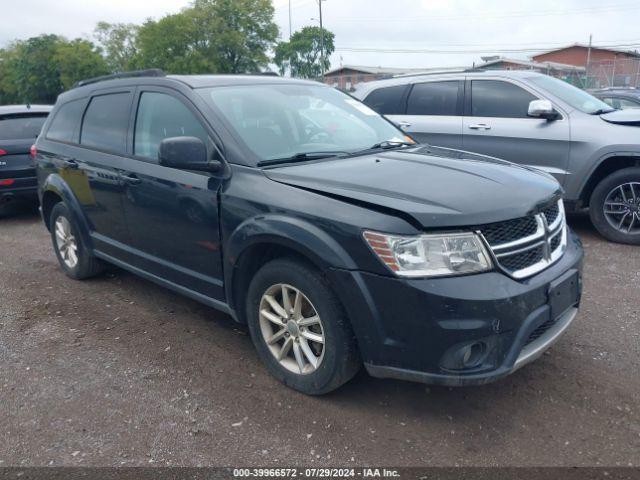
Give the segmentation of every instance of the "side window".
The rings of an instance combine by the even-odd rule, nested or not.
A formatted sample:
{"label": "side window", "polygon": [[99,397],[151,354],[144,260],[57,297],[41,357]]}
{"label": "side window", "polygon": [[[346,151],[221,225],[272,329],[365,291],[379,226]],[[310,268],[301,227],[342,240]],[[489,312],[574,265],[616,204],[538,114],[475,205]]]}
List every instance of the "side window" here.
{"label": "side window", "polygon": [[632,100],[628,99],[620,98],[618,99],[619,103],[619,106],[615,108],[625,109],[634,108],[640,108],[640,102],[636,102]]}
{"label": "side window", "polygon": [[471,116],[484,117],[527,118],[529,103],[538,98],[525,90],[508,82],[488,80],[472,80],[471,106]]}
{"label": "side window", "polygon": [[85,113],[82,125],[80,143],[84,145],[122,154],[126,153],[126,140],[129,118],[131,94],[127,93],[98,95],[92,98]]}
{"label": "side window", "polygon": [[406,89],[406,85],[395,86],[382,88],[372,91],[362,102],[377,112],[382,115],[404,114],[404,109],[402,103],[402,97]]}
{"label": "side window", "polygon": [[46,134],[47,139],[74,143],[78,143],[78,131],[84,107],[85,101],[83,100],[74,100],[60,106],[56,113],[54,113],[54,117],[50,125]]}
{"label": "side window", "polygon": [[445,81],[441,82],[432,82],[415,84],[408,99],[407,115],[424,115],[453,116],[458,114],[457,110],[459,83],[458,81]]}
{"label": "side window", "polygon": [[157,161],[159,146],[162,140],[173,137],[188,136],[200,138],[205,144],[209,145],[208,134],[197,118],[181,101],[167,94],[154,92],[144,92],[140,98],[135,127],[134,146],[134,154]]}

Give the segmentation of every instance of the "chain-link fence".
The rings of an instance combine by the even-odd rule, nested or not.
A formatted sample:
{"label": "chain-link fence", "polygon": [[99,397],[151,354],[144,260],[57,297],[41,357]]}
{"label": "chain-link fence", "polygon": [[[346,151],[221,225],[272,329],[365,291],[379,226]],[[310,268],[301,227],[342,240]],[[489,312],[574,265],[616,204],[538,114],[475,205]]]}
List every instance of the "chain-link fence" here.
{"label": "chain-link fence", "polygon": [[631,87],[640,88],[640,58],[634,58],[630,59],[617,59],[591,62],[587,69],[583,88],[589,88],[624,87]]}

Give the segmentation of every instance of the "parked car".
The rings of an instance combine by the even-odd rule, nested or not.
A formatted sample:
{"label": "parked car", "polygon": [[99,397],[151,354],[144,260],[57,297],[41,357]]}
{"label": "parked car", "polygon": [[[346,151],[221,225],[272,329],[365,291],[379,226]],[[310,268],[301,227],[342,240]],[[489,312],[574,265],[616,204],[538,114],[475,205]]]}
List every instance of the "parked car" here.
{"label": "parked car", "polygon": [[440,146],[485,154],[543,170],[555,176],[565,189],[565,205],[570,211],[588,207],[593,224],[602,235],[611,241],[640,244],[640,120],[640,111],[618,111],[589,94],[561,80],[529,71],[467,71],[454,73],[408,76],[361,84],[355,95],[375,110],[387,116],[420,141]]}
{"label": "parked car", "polygon": [[[157,71],[89,81],[61,95],[35,146],[43,218],[62,269],[70,278],[83,279],[98,274],[106,261],[221,310],[247,325],[259,355],[275,378],[308,395],[329,392],[349,380],[363,363],[372,375],[448,385],[480,384],[503,377],[541,355],[573,321],[580,301],[582,249],[578,239],[566,226],[560,184],[546,173],[478,155],[415,144],[391,123],[352,97],[322,84],[292,79],[250,76],[164,76]],[[159,197],[180,198],[190,192],[207,211],[197,223]]]}
{"label": "parked car", "polygon": [[592,94],[614,108],[622,110],[632,108],[640,108],[640,90],[633,88],[607,88],[590,91]]}
{"label": "parked car", "polygon": [[30,154],[30,148],[34,143],[52,107],[44,105],[14,105],[12,106],[0,106],[0,207],[11,201],[20,200],[37,202],[37,185],[35,171]]}

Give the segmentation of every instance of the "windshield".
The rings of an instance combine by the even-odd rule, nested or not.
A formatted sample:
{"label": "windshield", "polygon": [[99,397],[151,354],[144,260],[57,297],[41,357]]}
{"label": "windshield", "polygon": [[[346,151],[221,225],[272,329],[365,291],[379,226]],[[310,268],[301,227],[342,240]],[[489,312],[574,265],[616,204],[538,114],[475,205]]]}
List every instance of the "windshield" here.
{"label": "windshield", "polygon": [[586,92],[566,82],[559,79],[547,76],[535,76],[527,79],[532,83],[547,91],[572,107],[588,114],[600,113],[613,110],[609,105]]}
{"label": "windshield", "polygon": [[348,154],[363,150],[382,142],[403,142],[407,140],[402,132],[364,104],[335,89],[321,86],[288,84],[284,85],[256,85],[208,88],[199,90],[200,94],[222,114],[245,144],[262,161],[288,158],[312,153],[318,157],[322,152]]}

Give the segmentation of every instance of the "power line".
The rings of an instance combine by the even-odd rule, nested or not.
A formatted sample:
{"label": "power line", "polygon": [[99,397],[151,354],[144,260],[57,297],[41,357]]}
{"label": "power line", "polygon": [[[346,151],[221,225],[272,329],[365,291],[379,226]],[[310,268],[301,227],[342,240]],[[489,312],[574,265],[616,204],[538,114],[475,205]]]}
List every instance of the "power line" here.
{"label": "power line", "polygon": [[[454,50],[424,49],[406,49],[400,48],[392,49],[388,49],[369,47],[338,47],[334,50],[339,51],[358,52],[381,53],[414,54],[470,54],[493,53],[524,53],[548,50],[548,48],[534,48],[512,49],[493,49],[489,48],[485,49]],[[610,45],[592,45],[592,48],[624,48],[640,47],[640,42],[638,43]]]}
{"label": "power line", "polygon": [[[549,49],[576,44],[570,40],[565,42],[558,42],[542,44],[538,42],[516,43],[508,43],[513,47],[531,47],[532,49],[539,50]],[[459,44],[435,44],[431,47],[495,47],[499,47],[505,44],[505,42],[499,42],[501,43],[485,44],[471,43]],[[601,40],[603,46],[607,46],[612,47],[616,45],[626,46],[631,45],[636,45],[640,43],[640,38],[634,39]],[[348,45],[342,45],[342,48],[375,48],[357,44],[350,44]]]}
{"label": "power line", "polygon": [[338,17],[332,18],[332,21],[339,22],[361,23],[378,22],[406,22],[432,20],[477,20],[498,19],[526,17],[560,16],[599,13],[619,12],[640,9],[640,3],[636,2],[632,4],[621,4],[605,6],[587,7],[563,10],[551,10],[535,12],[516,11],[482,15],[475,14],[459,15],[439,15],[417,16],[413,15],[399,18],[387,17],[365,17],[361,16],[353,17]]}

